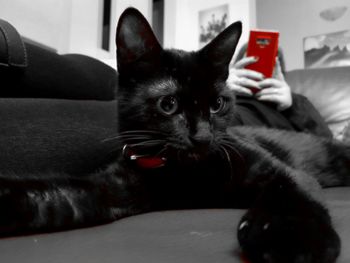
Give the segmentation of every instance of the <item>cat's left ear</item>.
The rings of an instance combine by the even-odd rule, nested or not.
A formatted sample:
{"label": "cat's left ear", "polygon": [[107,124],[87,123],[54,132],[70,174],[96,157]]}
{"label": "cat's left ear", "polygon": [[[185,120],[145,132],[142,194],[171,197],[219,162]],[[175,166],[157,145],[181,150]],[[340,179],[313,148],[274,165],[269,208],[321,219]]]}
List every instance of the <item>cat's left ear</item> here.
{"label": "cat's left ear", "polygon": [[117,27],[116,41],[117,49],[117,57],[118,71],[121,73],[137,69],[144,70],[146,66],[152,67],[155,59],[161,52],[162,48],[154,34],[149,23],[147,21],[145,17],[135,8],[127,8],[122,14],[119,20]]}
{"label": "cat's left ear", "polygon": [[242,32],[242,23],[239,21],[234,23],[229,26],[217,36],[209,43],[199,51],[200,55],[204,58],[215,68],[219,70],[225,69],[228,70],[229,65],[235,51]]}

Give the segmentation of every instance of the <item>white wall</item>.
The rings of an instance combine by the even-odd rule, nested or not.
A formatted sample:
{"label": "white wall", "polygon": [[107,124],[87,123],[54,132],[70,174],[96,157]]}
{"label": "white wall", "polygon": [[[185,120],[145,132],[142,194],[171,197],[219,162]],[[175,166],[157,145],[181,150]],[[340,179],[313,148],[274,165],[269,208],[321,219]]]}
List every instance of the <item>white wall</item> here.
{"label": "white wall", "polygon": [[[80,53],[89,55],[102,60],[115,68],[115,32],[118,19],[121,14],[127,7],[132,6],[140,10],[151,24],[152,14],[152,0],[112,0],[110,52],[106,52],[100,48],[101,39],[102,7],[103,1],[99,0],[0,0],[0,17],[12,23],[22,35],[43,44],[56,49],[60,53]],[[225,4],[229,4],[229,23],[241,20],[244,28],[243,39],[247,39],[249,28],[256,26],[255,0],[165,0],[164,27],[164,39],[165,47],[171,47],[188,50],[197,50],[199,33],[198,18],[199,11]]]}
{"label": "white wall", "polygon": [[86,54],[99,59],[113,67],[116,67],[116,48],[115,39],[117,23],[122,12],[128,7],[136,7],[147,19],[151,24],[152,14],[152,0],[111,0],[111,17],[110,40],[110,51],[108,52],[101,48],[101,41],[102,37],[101,33],[102,23],[102,10],[103,6],[101,0],[72,0],[72,19],[70,35],[70,47],[69,52]]}
{"label": "white wall", "polygon": [[[303,41],[304,37],[350,29],[350,0],[257,0],[256,6],[257,10],[257,25],[261,28],[272,28],[280,31],[280,43],[284,51],[288,71],[289,70],[304,67]],[[320,18],[319,13],[326,8],[331,7],[340,6],[344,5],[349,8],[343,17],[333,22],[326,21]]]}
{"label": "white wall", "polygon": [[133,6],[139,9],[151,23],[152,15],[152,0],[112,0],[110,50],[110,52],[103,51],[101,47],[102,9],[103,1],[99,0],[36,0],[32,1],[24,0],[0,0],[0,18],[9,21],[18,30],[21,35],[55,49],[60,53],[79,53],[92,56],[102,60],[112,66],[115,66],[115,32],[118,19],[121,13],[129,6]]}
{"label": "white wall", "polygon": [[70,20],[69,31],[70,32],[69,39],[67,39],[69,46],[68,50],[64,50],[64,52],[81,53],[93,56],[97,56],[100,48],[101,38],[100,33],[100,29],[102,25],[102,1],[90,0],[71,0]]}
{"label": "white wall", "polygon": [[99,28],[102,22],[99,10],[102,6],[102,1],[90,0],[37,0],[33,1],[23,0],[0,0],[0,17],[10,22],[18,30],[20,34],[35,41],[56,49],[60,53],[81,53],[93,56],[98,55],[98,51],[100,44]]}
{"label": "white wall", "polygon": [[240,45],[246,41],[248,37],[249,29],[256,26],[256,17],[255,10],[256,12],[255,0],[209,0],[205,1],[201,0],[165,0],[165,6],[164,43],[165,47],[173,47],[186,50],[197,50],[199,46],[198,37],[199,39],[199,18],[198,16],[200,11],[226,4],[229,4],[229,23],[231,23],[239,20],[243,22],[243,33]]}
{"label": "white wall", "polygon": [[58,0],[37,0],[33,1],[23,0],[0,0],[0,17],[3,19],[8,21],[17,28],[20,33],[26,37],[42,43],[58,50],[67,51],[69,48],[69,43],[68,41],[70,33],[69,27],[71,22],[71,1],[65,0],[66,1]]}

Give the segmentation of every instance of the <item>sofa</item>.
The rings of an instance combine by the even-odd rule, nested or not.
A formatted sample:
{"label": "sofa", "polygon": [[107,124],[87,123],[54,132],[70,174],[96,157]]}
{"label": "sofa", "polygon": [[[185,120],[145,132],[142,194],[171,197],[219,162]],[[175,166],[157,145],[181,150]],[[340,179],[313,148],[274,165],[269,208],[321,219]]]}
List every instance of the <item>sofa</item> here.
{"label": "sofa", "polygon": [[[115,70],[99,61],[86,56],[75,54],[60,55],[24,42],[11,26],[4,21],[0,26],[0,74],[1,79],[0,92],[0,172],[9,171],[23,175],[59,172],[82,174],[90,172],[99,167],[109,155],[113,153],[113,145],[104,140],[115,135],[117,128],[116,117],[117,113],[114,95],[117,90],[118,76]],[[240,255],[236,234],[237,223],[245,211],[240,209],[201,209],[193,210],[154,212],[130,217],[105,225],[54,233],[48,233],[4,238],[0,238],[0,262],[53,263],[69,262],[80,263],[101,263],[118,262],[127,263],[150,262],[185,263],[204,262],[244,262]],[[350,67],[324,69],[296,70],[287,73],[286,78],[294,91],[306,95],[315,105],[329,124],[337,139],[345,141],[346,127],[350,119]],[[338,261],[340,263],[350,262],[350,187],[342,187],[323,190],[337,230],[342,240],[342,253]],[[8,38],[1,36],[3,32],[10,32],[12,41],[8,43]]]}
{"label": "sofa", "polygon": [[350,67],[335,67],[333,68],[327,68],[300,70],[294,70],[286,73],[286,79],[294,92],[304,95],[313,103],[327,123],[335,138],[341,141],[348,140],[350,129],[350,75],[349,77]]}

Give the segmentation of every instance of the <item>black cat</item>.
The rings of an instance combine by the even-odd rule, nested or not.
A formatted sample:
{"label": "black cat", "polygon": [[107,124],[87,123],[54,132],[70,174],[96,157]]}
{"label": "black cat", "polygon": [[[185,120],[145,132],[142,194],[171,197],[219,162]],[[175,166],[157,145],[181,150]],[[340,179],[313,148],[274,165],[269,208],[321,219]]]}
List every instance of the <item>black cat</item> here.
{"label": "black cat", "polygon": [[7,235],[40,231],[51,231],[86,226],[108,222],[127,216],[154,210],[215,207],[231,208],[236,207],[249,208],[238,226],[238,239],[243,251],[252,262],[291,262],[334,263],[340,251],[340,240],[332,226],[331,219],[319,196],[321,187],[344,185],[349,185],[350,167],[350,147],[334,142],[304,134],[250,127],[230,127],[235,111],[235,96],[224,84],[228,74],[228,67],[241,33],[241,23],[234,23],[198,52],[162,49],[145,18],[136,10],[130,8],[123,13],[119,21],[116,38],[120,85],[117,93],[119,124],[119,133],[109,141],[116,144],[116,157],[111,163],[97,172],[82,178],[69,175],[32,176],[25,179],[4,175],[0,177],[0,234]]}

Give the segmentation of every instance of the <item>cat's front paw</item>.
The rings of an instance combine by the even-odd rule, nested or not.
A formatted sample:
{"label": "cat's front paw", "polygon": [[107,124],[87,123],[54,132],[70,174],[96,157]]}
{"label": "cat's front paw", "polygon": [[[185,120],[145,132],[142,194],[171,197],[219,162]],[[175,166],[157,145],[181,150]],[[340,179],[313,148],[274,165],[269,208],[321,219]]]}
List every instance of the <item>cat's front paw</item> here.
{"label": "cat's front paw", "polygon": [[323,263],[334,263],[340,251],[340,240],[329,221],[328,223],[319,218],[307,218],[300,216],[266,214],[259,211],[259,213],[254,213],[248,212],[241,220],[238,226],[238,240],[245,256],[249,259],[251,263]]}
{"label": "cat's front paw", "polygon": [[0,191],[0,212],[1,210],[0,219],[0,237],[10,236],[20,234],[21,234],[26,230],[33,220],[33,213],[35,212],[36,206],[32,205],[25,192],[17,191],[13,191],[8,188],[2,188]]}

